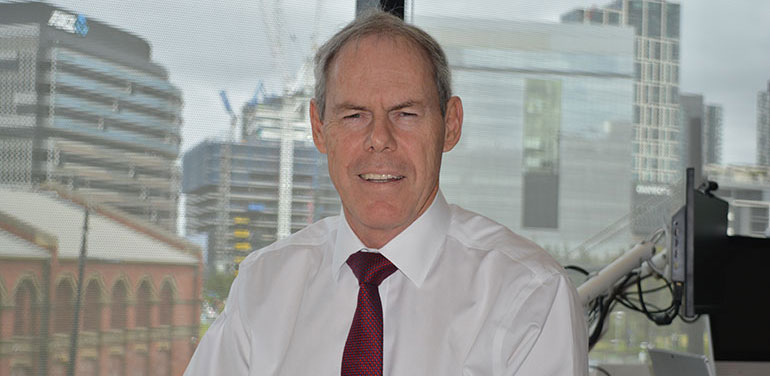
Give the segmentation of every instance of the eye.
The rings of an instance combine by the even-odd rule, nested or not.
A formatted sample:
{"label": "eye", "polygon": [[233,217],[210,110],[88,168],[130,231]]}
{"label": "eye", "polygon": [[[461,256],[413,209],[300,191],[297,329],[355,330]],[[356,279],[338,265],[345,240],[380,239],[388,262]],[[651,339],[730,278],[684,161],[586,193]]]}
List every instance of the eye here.
{"label": "eye", "polygon": [[344,119],[357,119],[361,117],[360,113],[353,113],[355,114],[351,114],[343,116]]}
{"label": "eye", "polygon": [[395,124],[399,124],[403,126],[412,127],[420,121],[421,117],[419,112],[409,109],[400,109],[390,113],[389,117]]}

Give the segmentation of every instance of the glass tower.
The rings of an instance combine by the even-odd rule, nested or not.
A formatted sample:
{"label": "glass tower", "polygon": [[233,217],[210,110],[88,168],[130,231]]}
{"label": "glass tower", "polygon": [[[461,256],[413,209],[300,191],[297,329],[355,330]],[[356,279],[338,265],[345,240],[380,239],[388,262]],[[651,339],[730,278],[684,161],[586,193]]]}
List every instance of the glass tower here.
{"label": "glass tower", "polygon": [[760,91],[757,96],[757,164],[761,166],[770,166],[770,81],[768,81],[767,91]]}
{"label": "glass tower", "polygon": [[58,184],[77,191],[95,201],[105,203],[175,232],[180,173],[175,161],[179,153],[182,99],[180,91],[169,82],[166,70],[152,61],[150,45],[140,37],[66,10],[41,3],[0,4],[0,184],[34,187],[39,184]]}
{"label": "glass tower", "polygon": [[722,148],[723,116],[722,105],[712,104],[706,104],[704,108],[704,164],[721,164]]}
{"label": "glass tower", "polygon": [[631,25],[635,32],[634,52],[633,145],[632,171],[635,184],[634,207],[645,210],[649,214],[636,216],[634,232],[641,235],[646,234],[658,227],[661,216],[668,215],[670,195],[673,186],[680,182],[684,172],[681,168],[679,142],[682,138],[681,131],[685,125],[680,123],[679,107],[680,5],[662,0],[617,0],[605,6],[573,10],[561,16],[562,22],[610,25]]}
{"label": "glass tower", "polygon": [[[452,73],[453,90],[463,101],[465,116],[461,141],[453,150],[445,154],[440,179],[441,188],[449,201],[483,214],[532,239],[552,252],[559,253],[577,248],[588,238],[629,214],[631,194],[631,128],[633,104],[633,32],[632,28],[585,25],[463,19],[430,18],[417,16],[414,22],[438,39],[447,53]],[[628,240],[625,233],[614,240],[621,244]]]}

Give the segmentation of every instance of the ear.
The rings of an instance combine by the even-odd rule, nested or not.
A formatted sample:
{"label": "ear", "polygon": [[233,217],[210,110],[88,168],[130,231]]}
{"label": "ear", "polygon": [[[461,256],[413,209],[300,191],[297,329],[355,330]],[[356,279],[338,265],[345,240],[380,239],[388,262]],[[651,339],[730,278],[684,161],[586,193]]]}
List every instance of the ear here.
{"label": "ear", "polygon": [[316,147],[321,154],[326,154],[326,147],[325,140],[322,128],[323,127],[323,123],[320,117],[320,113],[316,103],[315,99],[311,99],[310,104],[310,118],[313,140]]}
{"label": "ear", "polygon": [[446,152],[452,150],[459,140],[461,135],[463,119],[463,109],[461,100],[458,96],[453,96],[448,100],[444,119],[445,131],[444,146],[443,151]]}

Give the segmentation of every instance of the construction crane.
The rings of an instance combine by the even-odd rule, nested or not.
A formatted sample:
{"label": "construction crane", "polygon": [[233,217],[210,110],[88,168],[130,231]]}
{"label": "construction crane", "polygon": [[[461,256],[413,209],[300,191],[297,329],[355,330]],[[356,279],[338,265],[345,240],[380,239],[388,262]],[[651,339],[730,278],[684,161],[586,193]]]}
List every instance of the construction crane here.
{"label": "construction crane", "polygon": [[[244,104],[241,109],[241,142],[245,142],[249,134],[249,126],[253,121],[259,103],[263,101],[268,96],[262,81],[260,81],[253,97]],[[259,130],[257,130],[257,136],[259,136]]]}
{"label": "construction crane", "polygon": [[279,72],[284,93],[282,94],[289,94],[287,84],[290,80],[290,76],[287,67],[288,60],[285,51],[282,39],[284,32],[281,27],[284,19],[280,0],[276,0],[271,4],[267,4],[267,0],[258,0],[259,9],[267,10],[264,12],[260,12],[271,51],[275,68]]}
{"label": "construction crane", "polygon": [[[261,14],[275,67],[281,79],[281,91],[285,100],[279,102],[281,107],[279,113],[286,114],[277,120],[280,138],[279,173],[276,238],[281,239],[290,235],[292,220],[294,149],[295,131],[290,116],[302,108],[303,103],[289,99],[302,89],[303,76],[313,71],[307,60],[302,68],[304,74],[292,82],[288,69],[290,65],[282,38],[285,33],[282,29],[283,19],[281,0],[258,0],[259,7],[265,10]],[[267,96],[264,84],[260,82],[253,97],[243,105],[240,118],[234,111],[224,90],[219,93],[223,104],[231,120],[227,139],[221,149],[220,164],[221,177],[218,185],[219,205],[216,233],[217,244],[222,251],[227,248],[228,233],[230,217],[230,187],[232,172],[232,148],[234,132],[240,120],[242,124],[241,140],[246,140],[250,118],[260,101]],[[318,13],[316,14],[315,23],[312,36],[313,41],[317,36]],[[315,4],[320,11],[320,0]]]}
{"label": "construction crane", "polygon": [[[238,117],[231,106],[225,91],[221,90],[219,94],[225,108],[230,117],[230,126],[225,141],[221,147],[220,152],[220,176],[218,188],[219,203],[217,212],[216,233],[215,237],[217,244],[217,248],[223,251],[228,250],[228,245],[230,213],[230,190],[232,171],[232,152],[233,134],[238,122]],[[220,264],[224,261],[220,259]]]}
{"label": "construction crane", "polygon": [[260,96],[264,99],[267,95],[264,85],[262,81],[260,81],[256,90],[253,97],[248,101],[246,103],[247,106],[255,106],[259,103],[260,99]]}
{"label": "construction crane", "polygon": [[[293,195],[294,142],[291,128],[288,119],[282,118],[280,126],[281,131],[279,171],[278,212],[276,238],[280,240],[289,236],[291,232],[291,218]],[[285,97],[290,95],[288,84],[290,78],[287,69],[288,63],[281,38],[283,31],[280,26],[283,22],[283,18],[280,0],[275,0],[272,6],[268,7],[265,0],[259,0],[260,9],[270,9],[272,13],[262,12],[262,20],[265,25],[266,34],[270,43],[272,55],[280,73]],[[284,108],[281,112],[287,113],[288,108]]]}

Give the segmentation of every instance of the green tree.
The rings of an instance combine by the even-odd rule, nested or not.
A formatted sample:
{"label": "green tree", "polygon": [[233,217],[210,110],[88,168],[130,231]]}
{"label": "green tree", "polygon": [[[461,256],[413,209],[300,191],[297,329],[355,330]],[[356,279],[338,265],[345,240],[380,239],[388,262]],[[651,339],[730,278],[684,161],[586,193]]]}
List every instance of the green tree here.
{"label": "green tree", "polygon": [[217,312],[221,312],[224,306],[225,301],[229,295],[230,287],[235,277],[235,273],[215,272],[208,275],[204,282],[204,300],[214,308]]}

